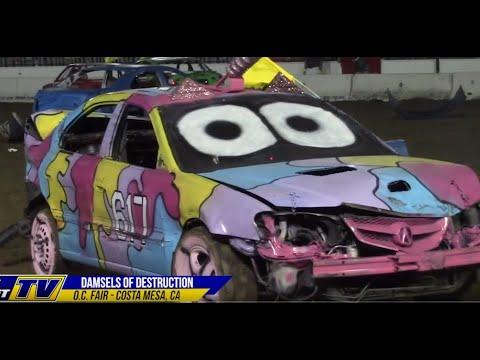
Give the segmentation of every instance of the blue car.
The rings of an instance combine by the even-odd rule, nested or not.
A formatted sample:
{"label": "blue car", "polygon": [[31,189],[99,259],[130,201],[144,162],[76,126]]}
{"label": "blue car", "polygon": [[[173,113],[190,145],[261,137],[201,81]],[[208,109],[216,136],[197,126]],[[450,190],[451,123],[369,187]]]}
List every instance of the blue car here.
{"label": "blue car", "polygon": [[33,111],[36,112],[49,109],[72,110],[76,108],[92,97],[104,93],[132,89],[156,87],[164,87],[176,85],[175,80],[178,76],[187,76],[183,72],[171,67],[155,65],[123,64],[104,64],[88,66],[83,68],[79,71],[70,75],[66,79],[52,87],[39,90],[35,97]]}

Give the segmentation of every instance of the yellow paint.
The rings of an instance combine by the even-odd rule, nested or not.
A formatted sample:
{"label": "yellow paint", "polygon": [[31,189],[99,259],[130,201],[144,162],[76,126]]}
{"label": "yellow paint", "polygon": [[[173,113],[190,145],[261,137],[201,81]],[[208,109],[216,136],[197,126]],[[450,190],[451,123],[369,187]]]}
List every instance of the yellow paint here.
{"label": "yellow paint", "polygon": [[99,261],[99,265],[103,268],[105,265],[105,256],[100,241],[100,226],[102,226],[105,231],[110,231],[112,228],[112,220],[110,217],[108,209],[114,192],[118,189],[118,184],[120,173],[130,165],[107,159],[104,159],[98,163],[94,182],[93,207],[92,218],[94,241]]}
{"label": "yellow paint", "polygon": [[118,190],[118,184],[120,173],[130,165],[108,159],[104,159],[98,164],[95,177],[94,184],[93,207],[93,222],[91,223],[101,225],[108,231],[112,228],[112,223],[107,206],[110,206],[110,202],[113,196],[113,193]]}
{"label": "yellow paint", "polygon": [[200,208],[204,201],[209,198],[218,183],[209,179],[204,178],[195,174],[190,173],[186,173],[179,171],[176,175],[174,182],[177,188],[180,189],[180,223],[183,225],[187,220],[200,217]]}
{"label": "yellow paint", "polygon": [[106,268],[105,263],[105,256],[100,241],[100,231],[98,227],[99,226],[94,226],[93,230],[93,234],[94,242],[97,253],[97,254],[99,261],[99,266],[102,270]]}
{"label": "yellow paint", "polygon": [[262,89],[266,86],[270,84],[275,77],[279,72],[281,73],[290,80],[293,81],[295,77],[277,64],[267,57],[262,57],[243,74],[243,78],[245,83],[246,88]]}
{"label": "yellow paint", "polygon": [[56,300],[58,302],[96,302],[94,303],[106,302],[112,303],[121,302],[196,302],[201,300],[210,289],[127,289],[123,290],[115,289],[82,289],[76,290],[62,289]]}
{"label": "yellow paint", "polygon": [[200,207],[205,200],[209,197],[218,183],[216,182],[191,173],[186,173],[180,170],[169,145],[166,133],[157,108],[154,108],[150,114],[156,136],[159,143],[159,148],[158,163],[163,165],[169,172],[175,174],[174,184],[180,191],[180,223],[183,225],[188,219],[195,218],[199,218],[200,214]]}
{"label": "yellow paint", "polygon": [[159,151],[157,157],[157,164],[162,165],[171,172],[176,173],[180,171],[177,165],[173,154],[168,142],[167,136],[162,123],[161,116],[157,108],[153,108],[149,115],[152,123],[157,140],[159,144]]}
{"label": "yellow paint", "polygon": [[441,164],[448,164],[448,162],[441,161],[437,160],[420,158],[397,156],[359,156],[355,157],[340,157],[339,160],[347,164],[357,165],[374,166],[389,166],[393,167],[397,166],[398,162],[422,163]]}
{"label": "yellow paint", "polygon": [[68,113],[68,111],[62,111],[54,113],[40,113],[36,115],[34,119],[35,125],[42,139],[42,140],[49,136],[58,125],[65,117]]}
{"label": "yellow paint", "polygon": [[[42,301],[47,302],[52,301],[56,301],[58,296],[62,289],[64,283],[68,275],[50,275],[46,276],[38,275],[19,275],[13,287],[10,295],[8,300],[17,302],[18,301],[29,301],[40,302]],[[37,294],[38,288],[37,288],[39,279],[40,280],[56,281],[56,284],[52,292],[44,297],[38,297]],[[20,285],[22,282],[22,280],[28,280],[32,282],[28,290],[26,297],[19,297],[19,293],[21,288],[26,285]]]}
{"label": "yellow paint", "polygon": [[104,59],[105,63],[112,63],[119,62],[117,61],[121,58],[119,57],[105,57]]}
{"label": "yellow paint", "polygon": [[100,103],[104,103],[107,104],[112,103],[116,103],[125,100],[131,95],[133,91],[122,91],[120,92],[114,92],[102,94],[88,100],[85,104],[83,108],[85,110]]}
{"label": "yellow paint", "polygon": [[53,161],[48,166],[46,170],[46,174],[50,192],[49,197],[46,198],[53,215],[57,222],[57,226],[59,230],[63,229],[65,225],[62,203],[67,203],[67,196],[63,186],[59,180],[59,176],[64,176],[68,170],[69,164],[67,160],[69,154],[59,152]]}

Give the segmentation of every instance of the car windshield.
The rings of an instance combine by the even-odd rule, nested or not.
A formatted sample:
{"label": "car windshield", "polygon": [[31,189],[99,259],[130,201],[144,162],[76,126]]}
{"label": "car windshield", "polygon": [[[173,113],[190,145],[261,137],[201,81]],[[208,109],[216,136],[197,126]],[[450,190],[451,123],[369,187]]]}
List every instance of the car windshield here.
{"label": "car windshield", "polygon": [[81,68],[80,66],[70,65],[68,65],[57,77],[55,81],[60,82],[64,81],[67,77],[78,72]]}
{"label": "car windshield", "polygon": [[211,99],[159,107],[160,112],[172,150],[178,164],[183,171],[199,173],[234,167],[317,158],[370,155],[392,155],[393,151],[374,135],[350,117],[321,100],[302,95],[254,92],[224,96]]}

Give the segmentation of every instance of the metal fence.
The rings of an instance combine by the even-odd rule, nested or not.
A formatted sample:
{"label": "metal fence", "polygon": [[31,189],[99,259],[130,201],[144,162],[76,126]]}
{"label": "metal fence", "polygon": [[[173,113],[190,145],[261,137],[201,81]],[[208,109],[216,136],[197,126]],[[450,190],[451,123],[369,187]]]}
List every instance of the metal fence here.
{"label": "metal fence", "polygon": [[[102,63],[105,61],[105,57],[0,57],[0,67],[29,66],[62,66],[73,63]],[[223,63],[230,62],[234,57],[197,57],[196,59],[209,63]],[[306,58],[298,57],[274,57],[274,61],[304,61]],[[117,62],[126,63],[133,63],[141,57],[119,57]]]}

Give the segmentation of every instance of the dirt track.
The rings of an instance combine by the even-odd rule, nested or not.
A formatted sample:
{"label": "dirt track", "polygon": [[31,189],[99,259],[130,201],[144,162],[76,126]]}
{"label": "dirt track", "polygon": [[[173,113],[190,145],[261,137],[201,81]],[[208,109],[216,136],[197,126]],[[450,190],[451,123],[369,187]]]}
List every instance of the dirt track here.
{"label": "dirt track", "polygon": [[[374,101],[375,102],[337,102],[333,104],[355,118],[373,131],[383,139],[406,138],[411,155],[421,157],[426,157],[466,164],[470,166],[480,173],[480,143],[477,139],[480,129],[480,101],[471,101],[447,118],[426,120],[402,120],[386,103]],[[24,157],[22,144],[11,144],[0,142],[0,230],[20,219],[25,205],[24,186]],[[27,243],[19,237],[0,249],[0,273],[20,273],[29,272],[28,254]],[[30,114],[31,104],[10,104],[0,103],[0,122],[10,117],[11,112],[15,111],[23,118]],[[465,299],[480,300],[480,286],[476,286]],[[428,106],[430,102],[410,102],[411,106],[421,107]],[[8,152],[8,148],[16,148],[19,152]]]}

